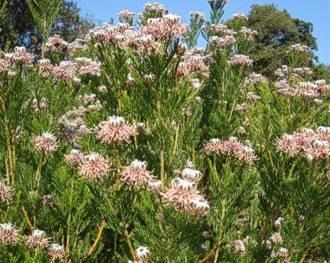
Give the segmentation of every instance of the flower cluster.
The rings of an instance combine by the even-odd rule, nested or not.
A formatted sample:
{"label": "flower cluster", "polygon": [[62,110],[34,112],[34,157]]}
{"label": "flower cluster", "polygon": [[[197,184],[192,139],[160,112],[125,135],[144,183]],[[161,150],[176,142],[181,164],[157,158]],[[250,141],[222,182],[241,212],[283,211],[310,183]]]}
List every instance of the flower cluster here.
{"label": "flower cluster", "polygon": [[96,129],[96,137],[101,140],[101,142],[105,144],[118,143],[123,143],[121,142],[129,143],[131,142],[130,138],[135,135],[136,131],[135,127],[126,123],[124,119],[124,118],[116,116],[110,116],[107,121],[103,121],[99,123]]}
{"label": "flower cluster", "polygon": [[289,51],[289,52],[302,53],[308,53],[309,51],[309,47],[300,43],[296,43],[298,44],[294,44],[290,46]]}
{"label": "flower cluster", "polygon": [[236,42],[236,38],[232,35],[226,35],[222,37],[214,36],[210,37],[209,42],[209,44],[215,46],[219,48],[232,47]]}
{"label": "flower cluster", "polygon": [[188,25],[184,24],[181,23],[181,19],[179,16],[171,14],[167,14],[160,18],[149,18],[146,25],[142,27],[142,33],[153,36],[155,40],[160,41],[169,41],[179,39],[183,36],[184,33],[188,32]]}
{"label": "flower cluster", "polygon": [[120,177],[121,182],[125,184],[130,188],[140,188],[144,186],[149,184],[151,181],[153,185],[155,180],[153,174],[149,171],[147,169],[147,164],[148,163],[137,160],[133,160],[129,166],[125,167],[121,173],[121,179]]}
{"label": "flower cluster", "polygon": [[95,153],[85,154],[78,168],[78,175],[85,179],[96,182],[102,181],[108,174],[110,170],[110,167],[109,162],[106,158],[101,155],[97,153]]}
{"label": "flower cluster", "polygon": [[34,138],[35,147],[37,150],[46,154],[49,154],[57,150],[58,146],[58,143],[56,138],[52,133],[48,132],[44,132],[41,136],[38,136]]}
{"label": "flower cluster", "polygon": [[181,61],[178,68],[178,75],[181,76],[190,76],[194,73],[196,72],[201,73],[206,75],[208,72],[208,66],[206,62],[207,58],[203,53],[203,50],[197,49],[192,49],[185,53],[182,63]]}
{"label": "flower cluster", "polygon": [[204,147],[204,151],[207,153],[213,153],[221,155],[221,154],[231,156],[236,158],[242,162],[245,163],[251,163],[257,160],[258,159],[254,151],[251,147],[249,142],[242,143],[235,137],[231,137],[226,141],[221,141],[220,139],[216,138],[211,139]]}
{"label": "flower cluster", "polygon": [[129,10],[123,10],[118,13],[119,21],[122,23],[132,24],[135,14],[134,12],[130,12]]}
{"label": "flower cluster", "polygon": [[210,206],[208,202],[200,193],[197,189],[197,183],[201,177],[201,173],[191,167],[188,167],[182,170],[182,178],[178,177],[172,180],[170,187],[165,193],[162,193],[162,198],[164,203],[168,205],[173,205],[176,210],[181,211],[185,211],[190,214],[197,216],[206,216],[210,210]]}
{"label": "flower cluster", "polygon": [[167,8],[163,5],[159,3],[155,2],[151,2],[153,3],[147,3],[144,5],[144,9],[142,15],[140,16],[144,17],[148,17],[146,18],[152,17],[156,18],[157,17],[161,17],[168,13],[168,12]]}
{"label": "flower cluster", "polygon": [[49,239],[44,231],[38,229],[34,229],[31,234],[31,235],[27,237],[26,241],[26,245],[30,248],[44,248],[48,247],[49,243]]}
{"label": "flower cluster", "polygon": [[301,81],[294,84],[291,84],[285,80],[281,80],[276,82],[275,81],[274,85],[277,91],[281,94],[288,96],[292,96],[306,98],[312,98],[314,99],[323,96],[328,93],[330,92],[330,85],[325,82],[324,80],[310,81],[304,81],[306,82]]}
{"label": "flower cluster", "polygon": [[64,258],[65,254],[64,247],[61,245],[55,243],[51,243],[48,249],[48,255],[52,261],[56,261],[57,260],[62,261]]}
{"label": "flower cluster", "polygon": [[285,134],[280,138],[276,139],[276,146],[279,151],[283,151],[291,156],[295,156],[301,153],[303,156],[309,160],[320,159],[325,159],[330,157],[330,127],[319,127],[315,131],[311,129],[305,128],[292,134]]}
{"label": "flower cluster", "polygon": [[239,32],[240,32],[240,33],[243,37],[245,39],[250,41],[254,40],[254,37],[259,33],[255,30],[254,30],[244,27],[242,27]]}
{"label": "flower cluster", "polygon": [[34,55],[30,53],[28,53],[25,47],[15,47],[13,53],[7,53],[6,52],[5,57],[13,63],[19,64],[22,65],[30,65],[32,64],[34,59]]}
{"label": "flower cluster", "polygon": [[13,245],[18,243],[19,241],[19,233],[17,227],[10,223],[3,223],[1,224],[0,225],[0,244],[3,245]]}
{"label": "flower cluster", "polygon": [[229,63],[233,65],[237,65],[248,66],[252,65],[253,61],[249,56],[244,55],[240,55],[236,54],[237,55],[232,56],[230,59]]}
{"label": "flower cluster", "polygon": [[135,253],[136,257],[138,261],[138,262],[145,263],[143,262],[148,262],[150,258],[150,251],[148,247],[142,246],[140,246],[136,248]]}
{"label": "flower cluster", "polygon": [[268,82],[267,78],[262,75],[263,74],[251,73],[249,76],[244,79],[243,86],[244,87],[252,85],[261,84],[266,84]]}
{"label": "flower cluster", "polygon": [[12,202],[14,194],[14,189],[12,187],[8,186],[2,181],[0,181],[0,203],[9,204]]}
{"label": "flower cluster", "polygon": [[55,35],[53,36],[48,38],[48,39],[43,49],[43,50],[45,53],[54,54],[54,53],[61,54],[65,54],[67,53],[69,44],[65,40],[60,37],[60,35]]}

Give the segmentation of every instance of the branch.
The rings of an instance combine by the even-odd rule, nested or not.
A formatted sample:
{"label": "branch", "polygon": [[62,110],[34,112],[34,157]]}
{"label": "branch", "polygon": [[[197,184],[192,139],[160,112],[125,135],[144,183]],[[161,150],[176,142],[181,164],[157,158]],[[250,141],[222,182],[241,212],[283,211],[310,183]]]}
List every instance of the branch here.
{"label": "branch", "polygon": [[90,256],[95,250],[98,244],[101,239],[104,229],[106,225],[106,221],[103,219],[101,223],[98,228],[99,228],[97,236],[93,244],[90,248],[88,252],[88,256]]}

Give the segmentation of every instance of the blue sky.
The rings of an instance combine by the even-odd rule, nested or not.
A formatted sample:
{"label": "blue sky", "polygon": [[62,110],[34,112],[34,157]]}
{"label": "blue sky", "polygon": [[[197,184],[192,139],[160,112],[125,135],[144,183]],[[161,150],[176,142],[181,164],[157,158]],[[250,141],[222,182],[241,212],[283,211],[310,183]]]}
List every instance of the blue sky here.
{"label": "blue sky", "polygon": [[[252,4],[270,4],[274,3],[279,9],[287,9],[292,16],[314,23],[314,35],[317,39],[319,49],[317,53],[319,57],[320,62],[330,64],[330,0],[316,0],[312,1],[308,0],[230,0],[225,10],[225,20],[235,13],[248,13],[249,9]],[[112,18],[117,19],[117,13],[125,8],[136,13],[142,11],[144,3],[152,1],[136,0],[76,0],[81,10],[81,15],[91,15],[96,21],[103,22],[109,21]],[[209,11],[208,0],[159,0],[157,1],[163,4],[173,13],[175,13],[181,16],[188,22],[189,11],[201,11],[208,15]]]}

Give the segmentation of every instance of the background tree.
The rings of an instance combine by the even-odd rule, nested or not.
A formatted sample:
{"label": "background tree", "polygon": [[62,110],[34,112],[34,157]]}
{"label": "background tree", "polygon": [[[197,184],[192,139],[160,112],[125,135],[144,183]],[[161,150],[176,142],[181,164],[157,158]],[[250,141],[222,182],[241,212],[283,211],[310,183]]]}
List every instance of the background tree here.
{"label": "background tree", "polygon": [[[26,0],[0,0],[0,49],[4,50],[5,49],[10,50],[15,46],[25,45],[30,51],[39,52],[41,47],[41,36],[38,31],[32,15]],[[83,17],[79,15],[80,10],[75,1],[67,0],[62,5],[58,15],[52,27],[51,33],[59,33],[65,40],[70,41],[87,33],[89,29],[95,25],[90,18]]]}
{"label": "background tree", "polygon": [[[301,43],[309,46],[313,52],[317,50],[317,45],[315,37],[312,35],[313,27],[312,23],[303,20],[292,18],[286,10],[279,10],[273,5],[252,5],[248,20],[242,25],[257,31],[258,31],[254,47],[249,54],[254,59],[254,70],[268,76],[272,76],[273,71],[284,64],[288,64],[288,57],[287,48],[291,45],[297,43]],[[309,59],[306,59],[305,66],[312,66],[314,62]],[[227,23],[230,27],[235,27],[235,21],[230,19]],[[239,30],[239,28],[234,29]]]}

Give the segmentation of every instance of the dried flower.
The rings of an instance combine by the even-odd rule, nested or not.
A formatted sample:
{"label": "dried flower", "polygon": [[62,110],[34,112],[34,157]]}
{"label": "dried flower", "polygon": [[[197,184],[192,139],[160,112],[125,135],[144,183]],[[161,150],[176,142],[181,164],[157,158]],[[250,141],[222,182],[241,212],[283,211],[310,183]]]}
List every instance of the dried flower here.
{"label": "dried flower", "polygon": [[54,203],[53,196],[49,194],[45,195],[43,195],[42,200],[42,204],[45,206],[52,206]]}

